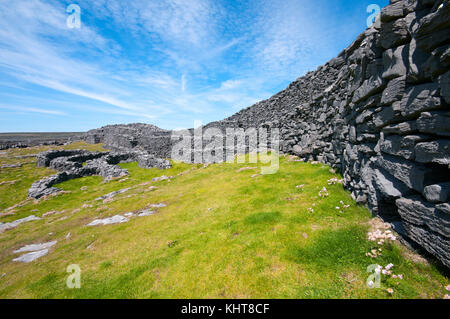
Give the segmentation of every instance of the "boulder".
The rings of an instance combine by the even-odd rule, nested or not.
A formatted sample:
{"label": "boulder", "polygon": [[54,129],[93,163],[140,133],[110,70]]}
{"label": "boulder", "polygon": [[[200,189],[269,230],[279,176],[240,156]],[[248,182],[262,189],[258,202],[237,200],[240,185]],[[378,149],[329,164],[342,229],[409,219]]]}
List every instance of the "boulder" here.
{"label": "boulder", "polygon": [[426,186],[424,189],[423,194],[427,200],[428,201],[433,203],[446,202],[450,200],[450,182],[446,182],[446,183],[437,184]]}

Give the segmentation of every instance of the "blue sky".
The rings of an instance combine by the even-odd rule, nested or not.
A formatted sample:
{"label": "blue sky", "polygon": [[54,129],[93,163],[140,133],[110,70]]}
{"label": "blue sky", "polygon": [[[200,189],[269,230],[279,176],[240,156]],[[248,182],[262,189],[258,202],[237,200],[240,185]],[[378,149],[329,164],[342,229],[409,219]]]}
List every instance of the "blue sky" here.
{"label": "blue sky", "polygon": [[[109,124],[139,122],[150,123],[166,129],[193,127],[195,120],[205,123],[222,119],[285,88],[290,82],[325,63],[344,49],[366,28],[367,8],[369,4],[387,5],[389,0],[254,0],[245,1],[205,0],[81,0],[77,1],[47,0],[0,0],[0,132],[83,131]],[[81,6],[81,29],[68,29],[66,7],[72,3]]]}

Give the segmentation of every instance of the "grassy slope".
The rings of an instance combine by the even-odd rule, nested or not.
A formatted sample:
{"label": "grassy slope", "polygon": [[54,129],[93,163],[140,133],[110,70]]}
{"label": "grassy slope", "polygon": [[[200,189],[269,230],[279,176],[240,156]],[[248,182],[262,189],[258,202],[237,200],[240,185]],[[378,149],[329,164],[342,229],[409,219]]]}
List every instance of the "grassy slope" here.
{"label": "grassy slope", "polygon": [[[386,245],[382,256],[374,260],[364,255],[375,245],[366,239],[370,215],[366,208],[354,204],[349,195],[340,184],[328,186],[326,181],[338,175],[330,173],[327,166],[293,162],[281,157],[279,173],[251,178],[258,170],[236,171],[250,164],[218,164],[207,167],[177,163],[168,171],[140,169],[135,163],[121,164],[130,171],[130,178],[103,183],[101,177],[88,177],[63,183],[58,186],[72,192],[42,201],[24,201],[24,206],[16,208],[15,215],[0,217],[0,222],[7,222],[33,214],[39,216],[51,210],[64,212],[21,225],[0,235],[0,277],[0,298],[36,297],[41,298],[345,298],[442,298],[449,280],[432,264],[422,262],[400,244]],[[0,181],[20,180],[17,184],[0,186],[0,211],[26,199],[26,192],[31,183],[43,176],[53,174],[52,170],[37,168],[32,163],[21,168],[0,169]],[[85,227],[93,219],[142,209],[151,204],[161,202],[169,205],[151,216],[135,218],[124,224],[95,227]],[[12,251],[28,244],[50,241],[59,240],[48,255],[28,264],[14,263]],[[377,263],[384,266],[391,262],[395,264],[393,270],[406,278],[382,280],[382,289],[368,289],[365,285],[367,265]],[[66,289],[66,266],[79,263],[82,271],[82,289]],[[20,150],[9,150],[7,156],[0,157],[0,165],[33,161],[33,159],[14,159],[13,155],[36,153],[49,147]],[[131,186],[131,191],[118,195],[110,204],[94,201],[98,196]],[[77,143],[64,147],[100,150],[100,146]],[[176,176],[172,181],[151,182],[152,178],[163,175]],[[323,200],[316,195],[324,185],[331,195]],[[340,214],[336,208],[341,200],[352,206]],[[391,297],[385,290],[390,287],[395,291]],[[295,187],[300,184],[306,184],[302,191]],[[158,186],[157,190],[149,191],[151,185]],[[81,209],[84,203],[94,207]],[[314,204],[314,212],[307,211]],[[70,239],[65,238],[70,231]]]}

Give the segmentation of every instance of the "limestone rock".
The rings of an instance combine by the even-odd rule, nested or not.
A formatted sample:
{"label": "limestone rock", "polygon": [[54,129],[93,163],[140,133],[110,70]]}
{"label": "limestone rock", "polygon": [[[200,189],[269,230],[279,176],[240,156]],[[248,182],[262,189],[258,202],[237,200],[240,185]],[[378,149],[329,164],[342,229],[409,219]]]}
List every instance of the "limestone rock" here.
{"label": "limestone rock", "polygon": [[416,161],[423,163],[431,163],[429,162],[436,163],[446,165],[450,164],[450,139],[440,139],[434,141],[418,143],[415,147]]}
{"label": "limestone rock", "polygon": [[429,228],[434,232],[438,233],[446,238],[450,238],[450,216],[442,213],[435,208],[432,204],[424,203],[418,195],[410,198],[401,198],[396,200],[396,203],[400,216],[409,223],[419,226],[425,226]]}
{"label": "limestone rock", "polygon": [[122,177],[128,175],[128,170],[121,168],[116,164],[133,161],[138,161],[140,166],[146,168],[156,167],[162,169],[166,169],[172,167],[169,161],[161,159],[142,151],[103,152],[103,153],[80,150],[58,151],[49,151],[41,153],[37,156],[38,160],[37,166],[49,166],[62,172],[52,176],[44,178],[32,184],[28,192],[28,196],[32,198],[38,199],[44,196],[56,194],[62,191],[62,190],[52,186],[65,181],[86,176],[98,175],[103,177],[107,180]]}
{"label": "limestone rock", "polygon": [[386,49],[392,48],[407,43],[409,39],[410,35],[408,30],[408,26],[407,22],[405,18],[401,18],[391,22],[383,23],[381,29],[380,42],[382,47]]}
{"label": "limestone rock", "polygon": [[432,50],[445,43],[450,39],[450,19],[448,18],[450,15],[450,5],[448,1],[444,1],[443,5],[439,7],[439,9],[429,14],[420,20],[420,24],[418,28],[415,32],[414,36],[417,40],[418,46],[424,50],[424,51],[431,52]]}
{"label": "limestone rock", "polygon": [[450,182],[445,183],[430,185],[425,187],[423,193],[425,197],[428,201],[433,203],[446,202],[450,200]]}
{"label": "limestone rock", "polygon": [[107,218],[101,219],[96,219],[87,225],[88,226],[109,225],[112,224],[123,223],[128,222],[128,219],[126,217],[119,215],[115,215],[115,216]]}
{"label": "limestone rock", "polygon": [[450,71],[449,71],[444,74],[440,76],[439,80],[439,84],[441,89],[441,96],[445,99],[446,103],[450,104]]}
{"label": "limestone rock", "polygon": [[19,225],[23,223],[36,220],[38,220],[42,219],[33,215],[30,215],[30,216],[20,219],[8,223],[0,224],[0,233],[4,232],[3,231],[15,228]]}
{"label": "limestone rock", "polygon": [[29,263],[35,260],[48,254],[49,250],[47,249],[42,249],[44,250],[35,251],[25,254],[19,257],[13,259],[14,262],[18,262]]}
{"label": "limestone rock", "polygon": [[381,143],[380,148],[381,151],[388,154],[405,157],[403,158],[407,159],[411,159],[410,160],[415,158],[415,147],[416,143],[426,140],[430,138],[426,135],[409,135],[405,136],[395,135],[391,135],[386,137]]}
{"label": "limestone rock", "polygon": [[446,136],[450,136],[450,112],[442,111],[436,111],[432,112],[423,112],[417,120],[417,127],[420,132],[441,135]]}
{"label": "limestone rock", "polygon": [[14,251],[15,254],[26,252],[30,252],[37,251],[45,249],[48,249],[54,246],[57,242],[58,241],[51,241],[53,242],[49,242],[40,244],[35,244],[27,245],[19,249]]}
{"label": "limestone rock", "polygon": [[405,46],[401,46],[393,49],[386,50],[383,54],[383,62],[385,71],[383,72],[382,77],[386,79],[391,79],[403,76],[407,73],[407,69],[405,63],[407,59],[408,48]]}
{"label": "limestone rock", "polygon": [[383,92],[382,95],[381,104],[384,105],[388,105],[400,100],[401,100],[402,97],[404,93],[406,85],[406,78],[404,75],[403,77],[397,78],[394,79],[389,82],[386,88]]}

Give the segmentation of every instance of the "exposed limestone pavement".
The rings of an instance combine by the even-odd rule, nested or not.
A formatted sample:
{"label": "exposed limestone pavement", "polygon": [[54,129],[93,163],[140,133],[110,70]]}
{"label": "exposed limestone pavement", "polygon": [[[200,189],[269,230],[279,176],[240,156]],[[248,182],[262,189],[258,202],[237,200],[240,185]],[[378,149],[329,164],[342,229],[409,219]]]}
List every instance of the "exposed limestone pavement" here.
{"label": "exposed limestone pavement", "polygon": [[[132,217],[145,217],[153,215],[156,211],[149,209],[144,209],[137,212],[129,212],[125,213],[122,215],[117,215],[110,217],[100,219],[96,219],[89,223],[87,226],[92,226],[107,225],[125,223],[129,221]],[[167,205],[163,203],[158,203],[160,204],[152,204],[148,205],[148,207],[153,208],[162,208],[167,206]]]}
{"label": "exposed limestone pavement", "polygon": [[15,228],[21,224],[26,222],[38,220],[42,219],[33,215],[30,215],[30,216],[16,220],[12,222],[6,223],[0,223],[0,233],[5,232],[3,231],[11,229]]}
{"label": "exposed limestone pavement", "polygon": [[13,252],[14,254],[25,253],[19,257],[13,259],[13,261],[18,262],[28,263],[33,261],[48,254],[50,248],[54,246],[57,242],[58,241],[51,241],[53,242],[49,242],[40,244],[33,244],[25,246]]}

